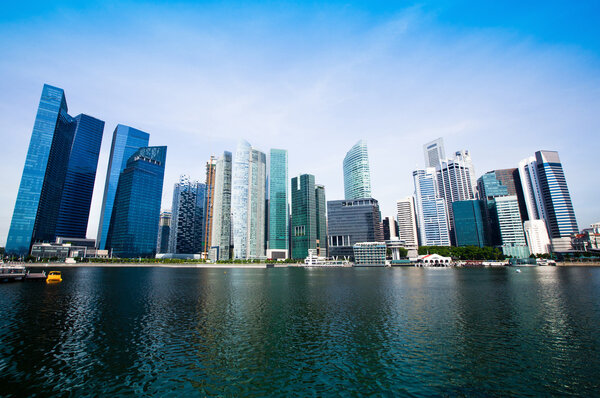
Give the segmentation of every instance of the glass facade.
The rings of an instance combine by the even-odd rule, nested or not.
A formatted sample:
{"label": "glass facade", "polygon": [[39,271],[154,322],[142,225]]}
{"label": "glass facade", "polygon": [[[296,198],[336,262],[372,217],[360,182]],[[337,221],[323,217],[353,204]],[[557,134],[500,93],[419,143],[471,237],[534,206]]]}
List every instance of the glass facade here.
{"label": "glass facade", "polygon": [[179,182],[174,185],[171,221],[171,228],[169,242],[169,253],[182,254],[197,254],[204,251],[203,244],[206,199],[207,189],[206,185],[195,181],[190,181],[188,176],[182,175]]}
{"label": "glass facade", "polygon": [[484,228],[484,202],[480,200],[468,200],[464,201],[457,201],[452,203],[454,215],[454,229],[456,237],[456,246],[476,246],[483,247],[486,245]]}
{"label": "glass facade", "polygon": [[139,149],[143,147],[147,147],[149,142],[149,134],[133,128],[119,124],[115,129],[113,135],[106,179],[97,240],[99,250],[106,250],[106,245],[107,237],[110,226],[114,202],[120,176],[127,164],[129,158]]}
{"label": "glass facade", "polygon": [[445,159],[445,151],[442,137],[435,140],[428,143],[423,146],[425,162],[426,168],[431,167],[436,168],[440,166],[442,159]]}
{"label": "glass facade", "polygon": [[317,184],[315,187],[316,200],[316,204],[317,240],[317,255],[323,257],[328,257],[327,242],[327,229],[326,206],[326,201],[325,186]]}
{"label": "glass facade", "polygon": [[171,220],[171,211],[163,211],[160,215],[159,228],[158,232],[157,245],[157,253],[167,253],[168,251],[169,240]]}
{"label": "glass facade", "polygon": [[385,243],[369,242],[362,242],[354,245],[353,247],[355,266],[385,266],[387,248]]}
{"label": "glass facade", "polygon": [[119,177],[119,181],[114,201],[112,219],[108,233],[106,247],[112,250],[112,255],[123,258],[144,257],[151,257],[155,255],[158,231],[167,146],[159,147],[146,147],[138,149],[128,160],[125,168]]}
{"label": "glass facade", "polygon": [[291,224],[292,233],[291,240],[291,258],[298,259],[305,259],[308,255],[308,249],[317,249],[317,214],[315,184],[315,179],[314,175],[304,174],[291,179],[291,195],[292,201]]}
{"label": "glass facade", "polygon": [[64,185],[56,232],[56,236],[75,238],[85,238],[87,229],[92,198],[104,126],[104,121],[82,114],[75,117],[76,127]]}
{"label": "glass facade", "polygon": [[415,199],[417,220],[417,224],[419,232],[419,243],[424,246],[451,246],[445,200],[439,196],[438,185],[436,179],[436,172],[434,168],[428,168],[414,171],[413,176],[415,188]]}
{"label": "glass facade", "polygon": [[268,240],[270,249],[288,250],[288,193],[287,188],[288,174],[287,170],[288,156],[287,150],[277,149],[271,149],[270,154],[269,196],[269,235]]}
{"label": "glass facade", "polygon": [[231,248],[231,199],[232,177],[232,154],[229,152],[225,152],[217,161],[215,171],[215,188],[213,210],[212,241],[211,246],[211,258],[214,260],[229,260]]}
{"label": "glass facade", "polygon": [[369,165],[368,158],[367,144],[365,140],[360,140],[348,151],[344,159],[343,164],[345,199],[348,200],[367,198],[371,198],[371,186]]}

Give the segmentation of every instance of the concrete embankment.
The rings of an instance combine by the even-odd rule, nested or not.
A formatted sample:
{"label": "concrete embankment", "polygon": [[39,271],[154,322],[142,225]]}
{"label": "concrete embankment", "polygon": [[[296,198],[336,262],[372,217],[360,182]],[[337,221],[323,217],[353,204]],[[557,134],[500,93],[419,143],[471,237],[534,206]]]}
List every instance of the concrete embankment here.
{"label": "concrete embankment", "polygon": [[600,266],[600,262],[556,262],[557,266]]}

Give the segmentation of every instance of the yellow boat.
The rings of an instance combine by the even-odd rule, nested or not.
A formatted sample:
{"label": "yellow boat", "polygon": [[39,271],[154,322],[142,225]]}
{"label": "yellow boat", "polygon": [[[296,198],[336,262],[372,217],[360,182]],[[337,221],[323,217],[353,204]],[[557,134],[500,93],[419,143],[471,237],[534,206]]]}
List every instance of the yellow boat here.
{"label": "yellow boat", "polygon": [[56,282],[60,282],[62,281],[61,272],[59,271],[50,271],[46,279],[46,282],[49,283]]}

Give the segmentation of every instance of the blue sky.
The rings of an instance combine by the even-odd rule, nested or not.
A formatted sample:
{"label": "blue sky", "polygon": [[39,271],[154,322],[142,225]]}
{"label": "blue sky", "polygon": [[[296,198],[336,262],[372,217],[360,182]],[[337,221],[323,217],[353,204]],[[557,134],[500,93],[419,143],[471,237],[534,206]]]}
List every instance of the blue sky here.
{"label": "blue sky", "polygon": [[204,180],[204,163],[211,155],[233,150],[241,137],[266,153],[271,148],[289,149],[289,177],[302,173],[315,173],[316,181],[325,185],[328,200],[343,198],[342,161],[346,151],[361,138],[368,140],[374,196],[380,201],[384,217],[394,213],[395,200],[413,193],[411,170],[423,166],[422,144],[443,136],[447,152],[470,149],[478,175],[493,169],[515,167],[519,161],[540,149],[557,150],[563,161],[580,228],[600,220],[600,186],[590,183],[597,169],[600,93],[600,2],[463,2],[266,2],[240,5],[232,2],[154,2],[55,2],[2,5],[0,20],[0,132],[4,145],[0,200],[0,245],[5,242],[43,82],[64,88],[71,114],[86,113],[106,121],[88,234],[95,238],[112,131],[118,122],[150,132],[152,145],[169,145],[162,208],[169,208],[173,183],[182,172]]}

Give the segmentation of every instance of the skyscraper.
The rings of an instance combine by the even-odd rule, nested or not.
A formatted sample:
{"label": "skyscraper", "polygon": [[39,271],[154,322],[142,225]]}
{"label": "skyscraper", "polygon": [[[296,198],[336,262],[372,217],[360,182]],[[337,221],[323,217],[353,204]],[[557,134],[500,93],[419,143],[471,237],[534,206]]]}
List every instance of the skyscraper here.
{"label": "skyscraper", "polygon": [[298,259],[307,258],[309,249],[316,249],[317,233],[317,216],[315,182],[315,176],[308,174],[303,174],[291,179],[291,197],[292,201],[291,222],[292,233],[291,240],[291,258]]}
{"label": "skyscraper", "polygon": [[417,170],[413,172],[413,177],[415,188],[415,199],[416,205],[417,223],[419,231],[419,243],[424,246],[450,246],[450,240],[445,200],[439,194],[435,168],[431,168]]}
{"label": "skyscraper", "polygon": [[493,199],[495,205],[502,244],[502,250],[505,255],[520,258],[524,258],[529,257],[530,253],[526,243],[517,197],[514,194],[509,196],[500,196]]}
{"label": "skyscraper", "polygon": [[[23,255],[28,254],[32,243],[39,241],[46,242],[54,241],[57,234],[57,228],[80,230],[83,224],[87,225],[87,217],[89,213],[89,206],[86,201],[89,194],[87,176],[81,180],[77,179],[76,158],[85,157],[83,152],[87,146],[93,149],[97,134],[102,135],[101,121],[82,114],[73,119],[69,114],[63,89],[48,85],[44,85],[34,125],[6,245],[6,252],[10,254]],[[69,176],[67,193],[63,195],[66,177]],[[73,190],[73,184],[82,183],[79,191]],[[79,126],[79,137],[73,145]]]}
{"label": "skyscraper", "polygon": [[119,124],[115,129],[113,135],[104,191],[97,242],[98,248],[102,250],[106,249],[106,241],[111,221],[113,206],[120,176],[122,172],[125,168],[130,157],[139,149],[143,147],[147,147],[149,142],[149,134],[133,128]]}
{"label": "skyscraper", "polygon": [[315,184],[316,206],[317,236],[316,234],[317,256],[328,257],[327,240],[327,229],[326,206],[326,198],[325,189],[324,185]]}
{"label": "skyscraper", "polygon": [[269,224],[268,249],[267,256],[270,258],[287,258],[289,253],[288,242],[288,196],[287,183],[288,179],[287,168],[287,150],[277,149],[271,149],[270,154],[269,196]]}
{"label": "skyscraper", "polygon": [[168,251],[169,240],[171,220],[171,211],[164,211],[160,214],[158,235],[157,242],[157,248],[156,253],[167,253]]}
{"label": "skyscraper", "polygon": [[265,258],[265,218],[266,180],[266,155],[262,152],[252,148],[248,142],[241,140],[237,147],[232,169],[232,205],[234,258],[238,259]]}
{"label": "skyscraper", "polygon": [[214,261],[219,260],[229,260],[231,248],[231,200],[232,178],[232,154],[226,151],[217,161],[215,169],[215,179],[214,196],[211,252],[210,256]]}
{"label": "skyscraper", "polygon": [[207,254],[212,243],[212,226],[214,210],[214,191],[215,181],[216,161],[212,155],[206,166],[206,202],[204,206],[203,234],[202,251]]}
{"label": "skyscraper", "polygon": [[367,144],[365,140],[360,140],[348,151],[343,162],[345,200],[349,200],[367,198],[371,198],[371,186],[369,166]]}
{"label": "skyscraper", "polygon": [[408,247],[418,247],[418,234],[417,230],[415,206],[413,196],[410,196],[397,201],[398,236],[399,240],[403,240]]}
{"label": "skyscraper", "polygon": [[139,257],[153,257],[156,250],[160,211],[167,147],[146,147],[140,148],[130,156],[118,180],[118,185],[115,196],[110,226],[107,237],[106,247],[112,250],[113,255],[126,258]]}
{"label": "skyscraper", "polygon": [[484,217],[485,213],[484,208],[484,202],[480,200],[468,200],[464,201],[456,201],[452,203],[454,215],[454,229],[456,237],[456,246],[476,246],[483,247],[486,245]]}
{"label": "skyscraper", "polygon": [[535,220],[531,220],[525,221],[523,227],[527,243],[531,253],[534,254],[545,254],[550,252],[551,244],[546,228],[545,222],[542,220]]}
{"label": "skyscraper", "polygon": [[426,144],[424,146],[425,167],[427,168],[431,167],[436,168],[441,165],[441,160],[445,158],[445,153],[444,146],[442,137],[437,139]]}
{"label": "skyscraper", "polygon": [[522,187],[522,193],[527,214],[526,220],[531,220],[546,219],[541,192],[539,185],[539,180],[537,174],[537,164],[535,156],[532,156],[520,161],[518,167],[518,171]]}
{"label": "skyscraper", "polygon": [[195,181],[191,181],[189,176],[182,175],[178,183],[174,184],[170,235],[169,242],[169,252],[179,254],[197,254],[203,252],[203,244],[206,198],[206,185]]}

